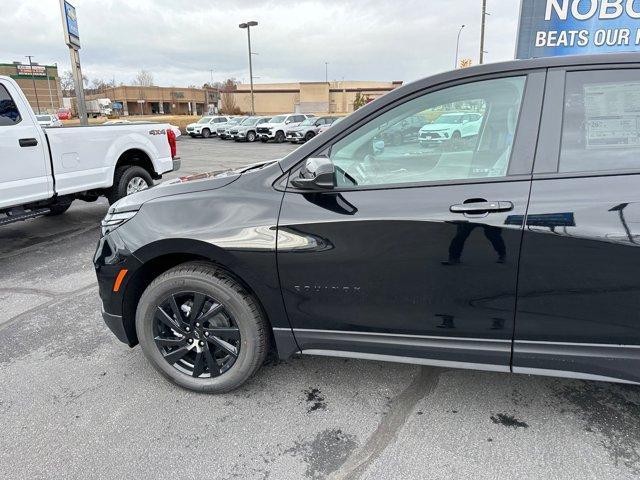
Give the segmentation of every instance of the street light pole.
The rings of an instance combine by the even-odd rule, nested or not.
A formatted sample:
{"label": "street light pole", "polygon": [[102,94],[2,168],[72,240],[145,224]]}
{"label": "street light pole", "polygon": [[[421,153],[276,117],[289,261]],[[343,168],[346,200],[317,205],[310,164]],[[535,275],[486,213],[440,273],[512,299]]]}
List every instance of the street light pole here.
{"label": "street light pole", "polygon": [[458,69],[458,63],[459,47],[460,37],[463,29],[464,29],[466,25],[462,24],[460,28],[458,33],[456,47],[455,61],[454,65],[454,69]]}
{"label": "street light pole", "polygon": [[251,111],[252,115],[255,115],[254,90],[253,82],[252,63],[251,36],[250,38],[250,27],[259,25],[257,21],[248,21],[250,22],[243,23],[238,26],[242,29],[247,29],[248,38],[249,68],[250,77],[251,99]]}
{"label": "street light pole", "polygon": [[328,62],[325,62],[325,83],[328,83]]}
{"label": "street light pole", "polygon": [[27,54],[26,58],[28,58],[30,67],[33,86],[36,99],[37,109],[37,113],[40,114],[40,108],[35,79],[33,68],[32,60],[32,56]]}
{"label": "street light pole", "polygon": [[486,6],[487,0],[483,0],[482,7],[481,31],[480,48],[479,64],[484,64],[484,56],[485,50],[484,52],[485,35],[486,17],[487,13],[486,10]]}

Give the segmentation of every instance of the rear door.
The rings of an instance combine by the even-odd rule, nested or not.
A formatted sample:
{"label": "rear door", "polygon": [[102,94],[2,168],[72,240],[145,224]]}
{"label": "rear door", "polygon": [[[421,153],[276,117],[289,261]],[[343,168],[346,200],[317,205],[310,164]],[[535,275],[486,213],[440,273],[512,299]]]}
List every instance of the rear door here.
{"label": "rear door", "polygon": [[[545,72],[515,73],[505,77],[481,78],[442,87],[403,100],[344,132],[327,152],[337,169],[337,189],[310,193],[287,187],[279,220],[278,261],[283,297],[297,340],[304,353],[338,355],[346,351],[357,356],[444,365],[462,365],[509,371],[510,364],[518,261],[524,216],[527,206],[536,135],[540,117]],[[484,113],[484,127],[475,137],[424,148],[416,141],[386,146],[382,140],[410,117],[421,118],[424,125],[446,112],[462,110]]]}
{"label": "rear door", "polygon": [[514,371],[606,379],[640,380],[640,68],[627,66],[561,69],[550,71],[528,215],[523,240],[519,282],[513,362]]}
{"label": "rear door", "polygon": [[0,168],[2,172],[0,176],[0,208],[14,206],[48,198],[52,195],[52,185],[49,160],[43,133],[26,105],[21,102],[21,96],[15,87],[10,83],[0,83]]}

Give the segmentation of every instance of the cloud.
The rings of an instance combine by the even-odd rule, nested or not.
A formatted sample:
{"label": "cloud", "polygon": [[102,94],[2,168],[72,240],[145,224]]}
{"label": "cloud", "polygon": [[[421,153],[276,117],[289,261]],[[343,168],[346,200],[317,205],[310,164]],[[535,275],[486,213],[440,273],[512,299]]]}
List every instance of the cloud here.
{"label": "cloud", "polygon": [[[183,86],[208,82],[213,69],[214,81],[232,77],[248,80],[246,30],[239,30],[238,23],[255,19],[261,24],[252,30],[252,45],[254,52],[254,74],[259,82],[323,80],[327,61],[330,79],[365,80],[414,80],[453,67],[456,37],[460,25],[467,24],[461,37],[460,56],[478,61],[481,0],[280,0],[245,0],[241,2],[206,0],[75,0],[82,43],[81,58],[85,75],[92,78],[114,79],[128,84],[141,68],[152,71],[157,84]],[[0,62],[20,60],[30,53],[41,63],[58,63],[62,70],[69,68],[69,54],[63,42],[59,5],[56,0],[3,0],[3,15],[0,20],[3,37],[0,47]],[[518,0],[488,0],[488,8],[491,15],[487,17],[486,62],[513,59],[519,4]]]}

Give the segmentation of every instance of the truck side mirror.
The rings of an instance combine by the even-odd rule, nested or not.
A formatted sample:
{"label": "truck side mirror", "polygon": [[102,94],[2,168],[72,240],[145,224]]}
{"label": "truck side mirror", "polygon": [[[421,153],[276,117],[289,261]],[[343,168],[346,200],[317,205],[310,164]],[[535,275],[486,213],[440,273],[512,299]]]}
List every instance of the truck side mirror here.
{"label": "truck side mirror", "polygon": [[296,188],[306,190],[323,190],[332,189],[336,187],[335,167],[329,158],[322,157],[312,158],[307,159],[300,170],[297,178],[292,179],[291,184]]}

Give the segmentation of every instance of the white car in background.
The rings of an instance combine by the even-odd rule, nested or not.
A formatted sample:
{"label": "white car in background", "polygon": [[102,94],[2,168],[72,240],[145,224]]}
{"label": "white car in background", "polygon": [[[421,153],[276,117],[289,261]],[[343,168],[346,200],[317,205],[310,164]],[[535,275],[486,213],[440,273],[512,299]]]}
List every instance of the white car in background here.
{"label": "white car in background", "polygon": [[483,114],[477,113],[456,112],[454,113],[444,113],[433,122],[424,126],[420,129],[418,138],[421,146],[434,146],[453,140],[475,136],[479,133],[483,118]]}
{"label": "white car in background", "polygon": [[229,117],[223,116],[204,116],[197,122],[187,125],[186,129],[186,133],[192,137],[200,136],[204,138],[208,138],[213,135],[215,135],[219,126],[229,121]]}
{"label": "white car in background", "polygon": [[269,122],[260,125],[257,129],[258,136],[263,143],[265,143],[272,139],[279,143],[286,141],[286,135],[287,129],[300,125],[306,119],[315,116],[311,114],[287,114],[274,116]]}
{"label": "white car in background", "polygon": [[63,124],[56,115],[50,114],[43,115],[36,115],[37,123],[42,127],[62,127]]}

